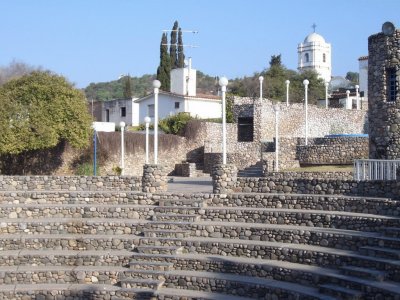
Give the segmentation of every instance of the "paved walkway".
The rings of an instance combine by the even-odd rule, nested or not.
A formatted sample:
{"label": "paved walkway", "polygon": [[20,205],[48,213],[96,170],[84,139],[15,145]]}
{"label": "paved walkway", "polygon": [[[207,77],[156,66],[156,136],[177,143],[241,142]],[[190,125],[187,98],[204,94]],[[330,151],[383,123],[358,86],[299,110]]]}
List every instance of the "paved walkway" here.
{"label": "paved walkway", "polygon": [[168,192],[173,193],[212,193],[213,188],[212,187],[212,177],[192,177],[194,178],[186,177],[178,177],[170,176],[168,184]]}

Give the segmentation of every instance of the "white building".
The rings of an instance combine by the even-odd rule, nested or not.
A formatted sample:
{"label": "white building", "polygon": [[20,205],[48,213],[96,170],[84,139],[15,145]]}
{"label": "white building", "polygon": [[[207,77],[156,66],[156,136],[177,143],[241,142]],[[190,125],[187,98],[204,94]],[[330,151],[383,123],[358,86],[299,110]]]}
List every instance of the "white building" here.
{"label": "white building", "polygon": [[332,68],[331,65],[331,44],[326,42],[324,38],[320,35],[314,32],[306,37],[303,43],[298,44],[298,71],[315,70],[319,75],[325,82],[329,82],[331,79]]}
{"label": "white building", "polygon": [[107,122],[112,122],[119,125],[119,122],[124,121],[127,126],[131,125],[135,126],[139,125],[139,105],[134,101],[139,98],[133,98],[131,99],[124,99],[107,101],[103,102],[102,115],[102,121]]}
{"label": "white building", "polygon": [[361,94],[363,92],[364,97],[364,101],[367,101],[368,99],[368,56],[363,56],[358,59],[359,61],[359,90]]}
{"label": "white building", "polygon": [[[171,87],[170,92],[165,92],[160,90],[158,98],[158,112],[159,120],[182,112],[190,114],[193,117],[197,117],[202,119],[215,118],[221,117],[222,112],[221,101],[220,97],[212,95],[196,95],[196,70],[191,67],[191,59],[189,59],[188,67],[183,68],[173,69],[171,72]],[[139,122],[142,123],[145,117],[148,116],[153,119],[154,115],[154,94],[152,93],[135,101],[139,106]]]}

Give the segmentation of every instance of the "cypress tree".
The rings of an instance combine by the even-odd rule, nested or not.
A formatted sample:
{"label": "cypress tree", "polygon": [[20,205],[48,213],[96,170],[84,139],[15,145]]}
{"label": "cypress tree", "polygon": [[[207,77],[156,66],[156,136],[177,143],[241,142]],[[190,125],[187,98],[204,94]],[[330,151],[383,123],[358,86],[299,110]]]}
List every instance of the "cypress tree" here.
{"label": "cypress tree", "polygon": [[178,35],[178,58],[177,67],[180,68],[184,68],[184,58],[185,60],[183,45],[182,37],[182,33],[181,28],[179,28]]}
{"label": "cypress tree", "polygon": [[171,69],[177,68],[177,50],[176,43],[177,45],[178,26],[178,21],[175,21],[171,32],[170,49],[170,59]]}
{"label": "cypress tree", "polygon": [[125,77],[124,86],[123,95],[125,99],[131,99],[132,97],[132,91],[131,78],[129,74],[126,76]]}
{"label": "cypress tree", "polygon": [[161,83],[161,89],[165,91],[169,91],[170,89],[170,70],[171,72],[170,56],[168,52],[168,48],[167,43],[168,45],[167,34],[163,33],[160,45],[160,64],[157,70],[157,78]]}

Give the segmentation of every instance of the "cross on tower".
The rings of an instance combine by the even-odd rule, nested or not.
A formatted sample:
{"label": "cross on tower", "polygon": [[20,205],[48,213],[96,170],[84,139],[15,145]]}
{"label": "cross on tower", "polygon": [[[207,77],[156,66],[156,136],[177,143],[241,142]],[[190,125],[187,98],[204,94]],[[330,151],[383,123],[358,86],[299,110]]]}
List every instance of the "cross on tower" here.
{"label": "cross on tower", "polygon": [[312,28],[313,26],[314,33],[315,33],[317,25],[314,23],[313,22]]}

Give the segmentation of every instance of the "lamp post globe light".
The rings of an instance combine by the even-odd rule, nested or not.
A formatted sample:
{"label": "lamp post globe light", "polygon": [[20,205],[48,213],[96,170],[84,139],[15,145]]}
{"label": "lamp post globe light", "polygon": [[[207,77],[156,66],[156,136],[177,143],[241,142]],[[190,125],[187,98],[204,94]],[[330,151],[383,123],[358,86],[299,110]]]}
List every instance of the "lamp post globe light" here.
{"label": "lamp post globe light", "polygon": [[154,80],[152,84],[153,84],[154,92],[154,164],[157,164],[158,162],[158,97],[159,89],[161,86],[161,82],[158,80]]}
{"label": "lamp post globe light", "polygon": [[260,96],[260,101],[262,100],[263,94],[262,96],[263,89],[262,89],[264,77],[263,76],[259,76],[260,88],[260,94],[259,92]]}
{"label": "lamp post globe light", "polygon": [[348,90],[346,90],[346,109],[352,109],[352,103],[350,101],[350,91]]}
{"label": "lamp post globe light", "polygon": [[225,77],[221,77],[219,81],[219,85],[221,86],[222,98],[222,146],[223,156],[222,162],[225,166],[226,162],[226,102],[225,97],[226,91],[226,87],[228,84],[228,79]]}
{"label": "lamp post globe light", "polygon": [[273,109],[275,113],[275,171],[278,172],[279,170],[279,134],[278,130],[279,124],[279,114],[280,108],[278,104],[273,105]]}
{"label": "lamp post globe light", "polygon": [[303,84],[305,88],[305,145],[308,145],[308,88],[309,82],[306,78],[303,82]]}
{"label": "lamp post globe light", "polygon": [[286,87],[286,105],[289,106],[289,89],[290,81],[288,80],[285,81]]}
{"label": "lamp post globe light", "polygon": [[124,155],[125,149],[124,138],[125,124],[126,126],[125,122],[121,121],[119,124],[121,132],[121,175],[124,175],[124,168],[125,170],[124,161]]}
{"label": "lamp post globe light", "polygon": [[328,108],[328,90],[329,82],[327,81],[326,80],[324,84],[325,86],[325,108]]}
{"label": "lamp post globe light", "polygon": [[359,110],[360,108],[359,89],[359,85],[355,85],[356,93],[356,109]]}
{"label": "lamp post globe light", "polygon": [[145,164],[149,164],[149,125],[151,121],[151,118],[147,116],[144,119],[146,129],[145,138],[145,149],[146,153],[145,160]]}

